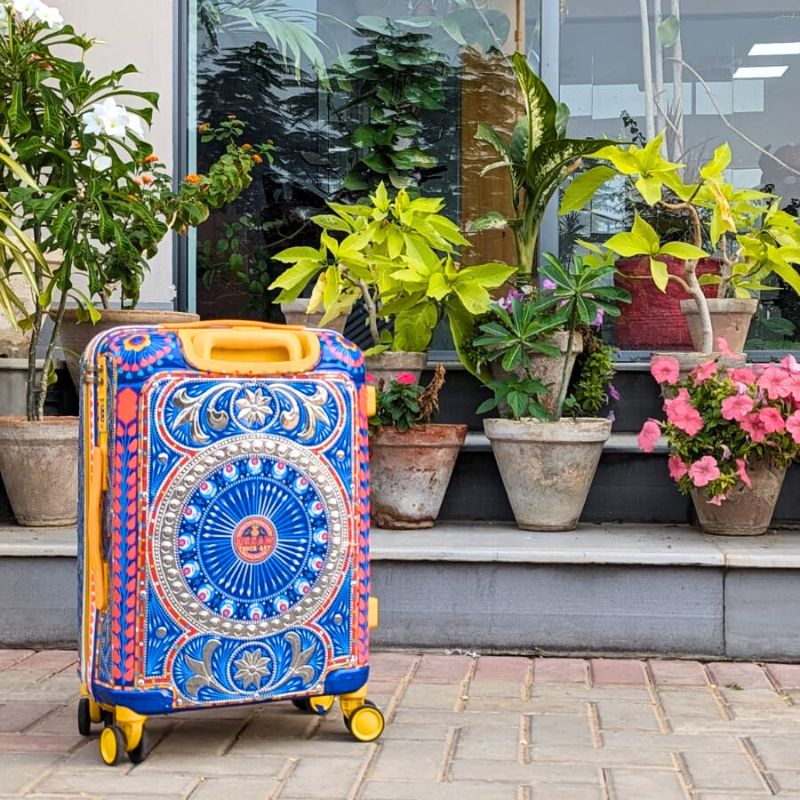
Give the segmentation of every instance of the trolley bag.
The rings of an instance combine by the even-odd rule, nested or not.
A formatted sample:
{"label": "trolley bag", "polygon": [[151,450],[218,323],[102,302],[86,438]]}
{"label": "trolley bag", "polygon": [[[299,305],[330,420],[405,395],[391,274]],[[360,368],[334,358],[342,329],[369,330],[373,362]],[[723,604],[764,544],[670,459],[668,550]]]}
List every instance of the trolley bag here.
{"label": "trolley bag", "polygon": [[97,335],[82,360],[79,539],[80,733],[89,735],[92,723],[103,723],[99,749],[106,764],[118,764],[125,752],[134,763],[147,756],[146,716],[225,705],[290,700],[303,712],[326,714],[338,696],[347,729],[358,741],[374,741],[385,725],[381,712],[367,700],[369,628],[377,622],[377,601],[369,599],[369,534],[368,416],[374,412],[374,390],[366,385],[363,355],[356,346],[332,331],[244,322],[209,322],[175,326],[122,327]]}

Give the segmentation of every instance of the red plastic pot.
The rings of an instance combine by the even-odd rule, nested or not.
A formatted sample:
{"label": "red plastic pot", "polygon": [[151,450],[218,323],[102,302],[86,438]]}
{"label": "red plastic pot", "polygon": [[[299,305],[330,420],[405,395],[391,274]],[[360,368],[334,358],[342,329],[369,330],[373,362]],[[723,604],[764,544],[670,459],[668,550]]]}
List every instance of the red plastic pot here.
{"label": "red plastic pot", "polygon": [[[693,349],[689,327],[680,307],[681,300],[689,299],[689,294],[675,281],[669,281],[665,294],[659,290],[651,278],[649,257],[619,259],[616,264],[620,274],[616,277],[617,285],[631,293],[631,304],[620,303],[621,316],[615,319],[615,343],[620,349],[637,350],[684,350],[689,351]],[[714,259],[704,259],[699,262],[697,270],[698,275],[720,273],[720,263]],[[670,257],[660,259],[666,263],[670,274],[683,276],[683,261]],[[703,288],[705,296],[711,298],[716,295],[717,285],[710,285]]]}

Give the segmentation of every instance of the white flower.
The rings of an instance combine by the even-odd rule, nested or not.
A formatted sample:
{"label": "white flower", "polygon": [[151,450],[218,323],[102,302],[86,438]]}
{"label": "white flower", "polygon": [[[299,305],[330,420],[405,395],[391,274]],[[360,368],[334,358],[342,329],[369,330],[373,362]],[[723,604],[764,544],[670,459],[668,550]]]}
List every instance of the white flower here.
{"label": "white flower", "polygon": [[26,21],[35,15],[38,16],[40,11],[44,8],[44,4],[39,0],[14,0],[12,7],[15,12],[19,14],[22,19]]}
{"label": "white flower", "polygon": [[63,27],[64,23],[63,17],[58,9],[46,6],[40,3],[35,13],[39,21],[45,24],[52,29],[57,30]]}
{"label": "white flower", "polygon": [[142,119],[136,114],[127,112],[127,117],[126,126],[132,133],[140,137],[143,135]]}
{"label": "white flower", "polygon": [[87,166],[92,167],[95,171],[100,172],[108,170],[112,165],[112,161],[110,157],[99,152],[93,151],[88,154],[86,158],[82,163]]}

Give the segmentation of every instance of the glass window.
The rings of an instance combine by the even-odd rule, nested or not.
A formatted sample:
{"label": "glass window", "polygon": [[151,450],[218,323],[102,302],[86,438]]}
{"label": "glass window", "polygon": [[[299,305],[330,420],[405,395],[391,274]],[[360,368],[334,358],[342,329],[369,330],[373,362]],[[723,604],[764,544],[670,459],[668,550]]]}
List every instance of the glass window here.
{"label": "glass window", "polygon": [[[283,247],[318,243],[319,230],[308,220],[332,199],[354,200],[379,179],[415,185],[428,196],[444,196],[451,217],[461,224],[507,203],[508,188],[500,172],[481,178],[480,169],[492,160],[486,149],[472,140],[478,121],[508,124],[514,93],[505,61],[514,50],[524,46],[534,66],[539,63],[539,3],[513,0],[189,0],[189,169],[202,171],[219,152],[219,146],[202,142],[196,128],[204,123],[215,125],[232,113],[245,122],[252,141],[274,140],[275,166],[261,171],[258,180],[234,206],[216,215],[199,230],[189,253],[197,310],[205,317],[246,316],[263,319],[276,318],[266,287],[282,268],[270,257]],[[503,231],[481,233],[469,258],[513,258],[513,243]]]}
{"label": "glass window", "polygon": [[[664,0],[565,0],[562,4],[562,32],[560,44],[561,99],[572,108],[571,134],[581,136],[604,136],[629,140],[666,130],[669,157],[686,163],[691,171],[710,156],[721,141],[729,141],[734,155],[728,179],[739,187],[756,188],[771,187],[796,216],[800,198],[800,15],[797,0]],[[776,281],[776,289],[767,296],[750,333],[750,349],[794,348],[800,339],[800,303],[794,293]],[[561,251],[572,249],[578,237],[600,240],[619,230],[627,207],[618,187],[611,187],[594,204],[591,214],[575,215],[561,220]]]}

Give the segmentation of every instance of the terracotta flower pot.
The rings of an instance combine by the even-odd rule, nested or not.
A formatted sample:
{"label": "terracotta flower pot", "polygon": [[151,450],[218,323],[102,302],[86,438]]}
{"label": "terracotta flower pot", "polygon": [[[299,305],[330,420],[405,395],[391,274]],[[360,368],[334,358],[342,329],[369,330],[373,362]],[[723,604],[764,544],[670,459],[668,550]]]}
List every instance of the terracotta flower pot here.
{"label": "terracotta flower pot", "polygon": [[284,315],[287,324],[314,328],[323,327],[337,332],[343,334],[347,318],[346,316],[340,316],[335,318],[323,326],[321,324],[322,317],[324,316],[324,311],[316,312],[308,315],[307,310],[309,303],[309,299],[305,298],[301,298],[291,302],[280,304],[281,310]]}
{"label": "terracotta flower pot", "polygon": [[[758,308],[758,299],[725,299],[709,298],[708,303],[712,328],[712,342],[715,349],[719,338],[725,338],[732,353],[744,353],[745,344],[752,319]],[[688,323],[693,348],[699,352],[702,348],[702,328],[699,311],[696,303],[691,299],[681,301],[680,308]]]}
{"label": "terracotta flower pot", "polygon": [[710,503],[708,495],[700,489],[691,489],[691,495],[700,525],[706,533],[735,536],[761,535],[766,532],[770,524],[781,490],[787,470],[764,463],[748,469],[752,484],[752,489],[740,484],[719,506]]}
{"label": "terracotta flower pot", "polygon": [[586,501],[604,446],[611,433],[611,420],[597,418],[565,419],[555,422],[541,422],[531,419],[517,421],[501,419],[484,419],[485,432],[490,441],[518,527],[529,530],[566,531],[575,529]]}
{"label": "terracotta flower pot", "polygon": [[[622,258],[615,263],[620,274],[615,279],[618,286],[631,292],[631,304],[620,304],[621,315],[614,320],[615,345],[623,349],[640,350],[691,350],[693,346],[688,324],[681,311],[681,301],[689,299],[687,292],[673,280],[669,282],[665,294],[657,288],[651,277],[649,258]],[[698,275],[720,273],[720,263],[713,259],[704,259],[699,262],[697,270]],[[684,261],[668,257],[664,259],[670,274],[683,276]],[[704,294],[711,299],[716,293],[718,287],[710,285],[703,287]]]}
{"label": "terracotta flower pot", "polygon": [[12,509],[19,524],[38,527],[73,526],[77,521],[78,473],[78,417],[47,417],[41,422],[30,422],[22,417],[1,417],[0,422],[0,471]]}
{"label": "terracotta flower pot", "polygon": [[409,373],[415,375],[417,382],[427,363],[427,353],[397,352],[388,351],[378,355],[366,357],[366,370],[369,375],[374,376],[377,387],[388,386],[400,373]]}
{"label": "terracotta flower pot", "polygon": [[97,334],[118,326],[137,325],[179,324],[200,320],[197,314],[182,312],[154,310],[126,309],[111,309],[103,310],[101,319],[93,325],[89,322],[78,323],[77,310],[67,309],[60,330],[60,337],[70,375],[76,388],[80,387],[80,358],[89,343]]}
{"label": "terracotta flower pot", "polygon": [[[527,370],[521,367],[514,371],[518,379],[534,378],[539,380],[549,389],[541,400],[546,409],[552,413],[562,387],[563,365],[564,359],[567,355],[568,333],[563,330],[546,341],[560,349],[560,358],[553,358],[543,354],[535,353],[529,353],[530,366]],[[583,351],[583,339],[580,334],[576,334],[573,339],[571,352],[568,357],[568,362],[567,380],[570,380],[577,356]],[[508,377],[508,373],[502,366],[500,359],[489,364],[489,370],[494,380],[503,381]],[[501,414],[506,411],[501,407]]]}
{"label": "terracotta flower pot", "polygon": [[433,527],[438,516],[459,452],[467,433],[467,425],[429,424],[414,427],[403,434],[391,427],[381,427],[370,436],[370,457],[371,517],[375,526],[392,529],[416,529]]}

